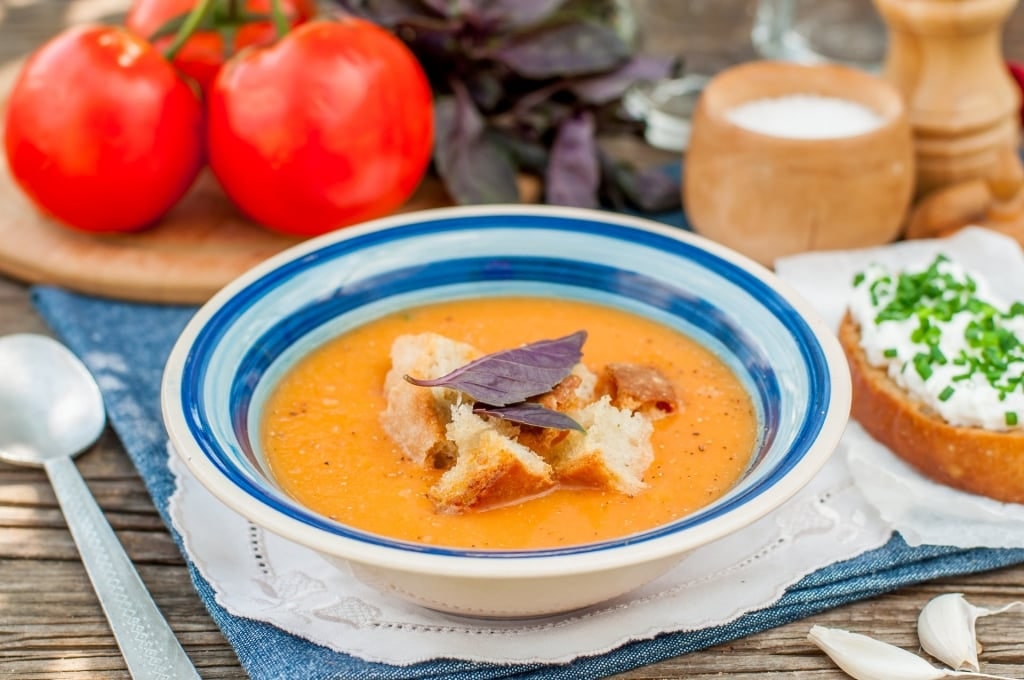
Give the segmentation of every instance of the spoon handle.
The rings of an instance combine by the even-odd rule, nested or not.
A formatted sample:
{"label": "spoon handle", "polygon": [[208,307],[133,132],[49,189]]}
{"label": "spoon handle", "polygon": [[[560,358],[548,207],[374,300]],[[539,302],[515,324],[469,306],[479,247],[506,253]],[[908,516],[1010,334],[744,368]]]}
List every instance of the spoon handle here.
{"label": "spoon handle", "polygon": [[165,679],[170,680],[201,678],[160,612],[71,458],[54,458],[46,461],[45,468],[91,581],[131,674],[135,680]]}

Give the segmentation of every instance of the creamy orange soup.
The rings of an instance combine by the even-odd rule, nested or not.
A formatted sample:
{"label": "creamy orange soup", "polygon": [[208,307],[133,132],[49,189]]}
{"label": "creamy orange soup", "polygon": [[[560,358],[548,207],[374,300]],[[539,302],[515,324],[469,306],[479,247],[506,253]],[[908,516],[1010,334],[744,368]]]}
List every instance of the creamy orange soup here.
{"label": "creamy orange soup", "polygon": [[[646,530],[682,517],[718,498],[736,482],[748,465],[758,436],[756,414],[750,397],[733,372],[708,349],[677,331],[629,313],[587,303],[551,299],[509,298],[449,302],[408,310],[372,322],[332,340],[300,361],[272,391],[262,425],[262,445],[272,474],[288,494],[315,511],[350,526],[397,539],[442,546],[487,549],[545,548],[599,541]],[[612,361],[655,365],[673,381],[680,404],[678,413],[655,422],[652,443],[656,458],[643,477],[649,487],[632,498],[612,491],[561,488],[517,504],[462,514],[438,514],[425,494],[443,472],[407,462],[383,430],[377,414],[386,407],[382,390],[392,343],[398,335],[432,331],[492,352],[543,339],[560,337],[581,329],[589,331],[582,362],[595,370]]]}

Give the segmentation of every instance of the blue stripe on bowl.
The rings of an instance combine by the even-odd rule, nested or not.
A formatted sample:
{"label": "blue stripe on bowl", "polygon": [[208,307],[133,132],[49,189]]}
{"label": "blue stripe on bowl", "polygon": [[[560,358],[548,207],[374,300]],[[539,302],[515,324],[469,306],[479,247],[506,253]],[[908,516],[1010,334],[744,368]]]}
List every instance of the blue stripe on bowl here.
{"label": "blue stripe on bowl", "polygon": [[[825,356],[805,320],[765,282],[735,265],[688,242],[622,225],[556,216],[498,215],[449,218],[372,231],[333,243],[280,266],[242,289],[215,312],[198,334],[184,364],[181,391],[188,427],[206,456],[232,482],[255,499],[296,520],[328,532],[364,542],[432,554],[494,558],[569,554],[595,551],[653,539],[715,519],[750,501],[775,483],[802,459],[821,430],[829,404],[830,377]],[[756,298],[792,334],[808,374],[807,410],[787,453],[760,481],[721,502],[677,521],[639,534],[605,542],[545,550],[480,551],[443,548],[402,542],[351,529],[304,509],[235,468],[229,452],[240,453],[259,469],[248,435],[248,417],[253,391],[276,358],[307,333],[339,315],[373,301],[412,290],[480,280],[543,281],[600,290],[638,300],[668,312],[710,333],[735,355],[753,381],[768,434],[778,426],[780,396],[778,378],[748,333],[712,304],[640,272],[555,257],[486,257],[445,260],[408,267],[365,279],[310,302],[270,328],[243,357],[232,381],[228,405],[237,442],[219,442],[211,423],[203,388],[215,349],[224,336],[261,298],[300,274],[332,260],[374,246],[450,231],[522,228],[527,239],[530,229],[596,235],[650,247],[712,272]],[[763,457],[773,444],[769,435],[760,448]]]}
{"label": "blue stripe on bowl", "polygon": [[600,291],[631,299],[665,311],[719,340],[738,361],[743,371],[751,377],[761,402],[759,409],[766,431],[773,432],[778,428],[779,384],[768,360],[747,334],[719,309],[708,302],[642,274],[632,272],[623,277],[622,271],[602,265],[567,261],[562,259],[513,257],[448,260],[427,265],[393,270],[384,275],[367,278],[314,301],[278,322],[258,339],[242,359],[231,387],[229,404],[235,430],[241,449],[254,465],[258,464],[249,436],[248,427],[250,400],[256,387],[273,362],[302,337],[335,318],[376,300],[419,290],[485,280],[546,282]]}

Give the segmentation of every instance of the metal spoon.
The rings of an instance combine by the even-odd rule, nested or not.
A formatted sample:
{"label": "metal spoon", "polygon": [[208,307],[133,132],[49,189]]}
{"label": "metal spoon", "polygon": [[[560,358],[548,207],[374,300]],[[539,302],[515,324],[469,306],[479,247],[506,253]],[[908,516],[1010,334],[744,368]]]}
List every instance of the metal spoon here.
{"label": "metal spoon", "polygon": [[61,343],[41,335],[19,334],[0,337],[0,459],[15,464],[45,468],[91,581],[133,678],[140,679],[183,679],[200,677],[152,598],[71,459],[97,441],[105,426],[105,410],[98,386],[85,366]]}

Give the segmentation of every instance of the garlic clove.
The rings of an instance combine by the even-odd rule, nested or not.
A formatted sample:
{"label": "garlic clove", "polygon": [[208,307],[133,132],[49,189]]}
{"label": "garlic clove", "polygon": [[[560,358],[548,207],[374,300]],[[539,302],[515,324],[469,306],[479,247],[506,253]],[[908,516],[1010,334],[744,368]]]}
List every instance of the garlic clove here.
{"label": "garlic clove", "polygon": [[975,630],[977,618],[1004,612],[1020,606],[1024,606],[1022,602],[1015,602],[996,610],[992,610],[972,605],[959,593],[950,593],[935,597],[925,605],[918,617],[918,636],[922,647],[927,653],[956,670],[968,670],[976,672],[980,670],[978,659],[979,647]]}
{"label": "garlic clove", "polygon": [[918,637],[924,651],[956,670],[964,670],[979,671],[978,650],[975,628],[976,619],[988,611],[968,603],[960,593],[950,593],[938,596],[929,601],[921,611],[918,618]]}
{"label": "garlic clove", "polygon": [[1014,680],[1007,677],[975,672],[936,668],[922,658],[902,648],[859,634],[844,630],[815,625],[809,630],[808,639],[821,649],[844,671],[856,680],[937,680],[954,677],[988,678],[995,680]]}
{"label": "garlic clove", "polygon": [[828,655],[846,673],[857,680],[937,680],[948,677],[951,673],[935,667],[920,657],[902,648],[856,633],[845,630],[814,625],[809,631],[808,639]]}

